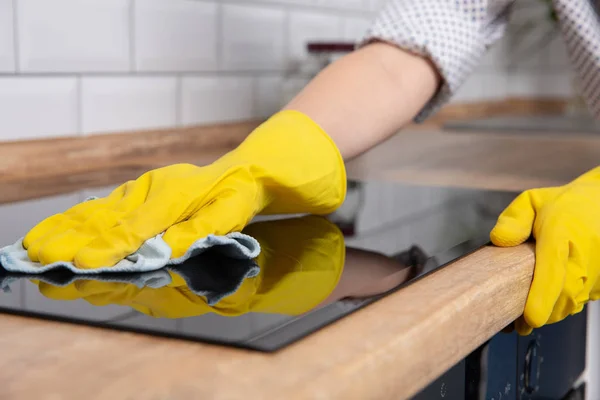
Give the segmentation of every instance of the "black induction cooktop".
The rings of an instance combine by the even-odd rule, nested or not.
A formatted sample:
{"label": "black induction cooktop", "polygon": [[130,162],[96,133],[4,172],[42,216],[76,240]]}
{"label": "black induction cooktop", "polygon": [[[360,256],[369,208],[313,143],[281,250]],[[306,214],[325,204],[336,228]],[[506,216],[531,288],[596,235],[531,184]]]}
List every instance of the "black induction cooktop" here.
{"label": "black induction cooktop", "polygon": [[[446,187],[412,186],[392,183],[351,181],[346,202],[335,214],[325,217],[301,215],[257,218],[243,231],[259,240],[262,250],[255,260],[233,260],[216,251],[208,251],[178,267],[144,274],[112,274],[99,277],[80,277],[65,270],[33,276],[11,274],[0,267],[0,312],[95,326],[101,329],[123,330],[264,351],[276,351],[406,286],[488,243],[489,232],[497,216],[517,194]],[[44,217],[64,210],[91,195],[105,196],[111,187],[10,204],[0,205],[0,247],[13,243]]]}

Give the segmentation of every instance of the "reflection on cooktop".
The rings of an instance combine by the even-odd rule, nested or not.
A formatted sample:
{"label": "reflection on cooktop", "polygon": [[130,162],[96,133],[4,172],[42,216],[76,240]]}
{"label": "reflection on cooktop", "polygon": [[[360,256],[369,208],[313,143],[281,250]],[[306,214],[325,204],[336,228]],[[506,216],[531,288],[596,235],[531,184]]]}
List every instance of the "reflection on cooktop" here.
{"label": "reflection on cooktop", "polygon": [[[353,182],[349,187],[348,200],[340,210],[327,218],[314,216],[258,218],[244,229],[244,233],[253,236],[261,244],[261,254],[254,260],[234,260],[212,249],[182,265],[154,272],[135,274],[105,274],[95,277],[75,275],[65,270],[38,275],[11,274],[0,268],[0,311],[86,324],[113,329],[121,329],[267,351],[277,350],[393,292],[487,243],[490,223],[501,209],[515,195],[462,189],[421,187],[367,182]],[[27,231],[38,219],[65,209],[80,199],[81,194],[0,206],[0,220],[13,219],[12,229],[3,228],[0,245],[9,244]],[[15,217],[15,207],[20,210],[23,218]]]}

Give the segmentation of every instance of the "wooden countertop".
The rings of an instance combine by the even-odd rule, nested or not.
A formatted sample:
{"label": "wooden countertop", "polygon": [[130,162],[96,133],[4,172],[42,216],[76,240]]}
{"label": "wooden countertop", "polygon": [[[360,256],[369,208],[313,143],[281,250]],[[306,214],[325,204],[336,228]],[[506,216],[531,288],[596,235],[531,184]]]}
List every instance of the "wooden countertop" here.
{"label": "wooden countertop", "polygon": [[[530,244],[510,249],[484,248],[275,354],[263,354],[214,346],[11,316],[0,316],[0,344],[2,348],[0,383],[7,398],[109,399],[239,399],[315,399],[401,399],[410,397],[520,315],[523,309],[533,270],[534,252]],[[556,137],[493,135],[488,133],[455,134],[419,131],[404,133],[348,164],[350,177],[516,190],[565,182],[597,164],[600,142],[592,137]],[[121,181],[141,169],[153,167],[158,163],[154,160],[127,172],[94,173],[100,186],[114,179]],[[33,184],[12,182],[13,194],[22,189],[25,197],[33,196]],[[80,178],[89,187],[94,180]]]}

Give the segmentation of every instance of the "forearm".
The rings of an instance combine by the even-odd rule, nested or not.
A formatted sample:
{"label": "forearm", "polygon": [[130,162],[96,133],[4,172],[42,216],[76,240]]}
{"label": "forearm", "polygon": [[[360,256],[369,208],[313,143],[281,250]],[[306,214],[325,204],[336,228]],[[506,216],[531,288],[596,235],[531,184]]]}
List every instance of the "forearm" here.
{"label": "forearm", "polygon": [[432,96],[439,85],[440,78],[432,64],[424,58],[409,53],[387,44],[375,43],[360,49],[337,61],[326,68],[305,87],[284,109],[293,109],[304,113],[320,125],[330,136],[336,144],[345,160],[351,158],[385,140],[411,121]]}

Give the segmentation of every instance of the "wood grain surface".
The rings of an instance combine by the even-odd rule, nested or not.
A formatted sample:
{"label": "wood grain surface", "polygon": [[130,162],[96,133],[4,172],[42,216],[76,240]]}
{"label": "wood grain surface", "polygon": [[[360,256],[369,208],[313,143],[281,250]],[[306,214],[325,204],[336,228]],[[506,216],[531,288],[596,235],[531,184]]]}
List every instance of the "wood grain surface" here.
{"label": "wood grain surface", "polygon": [[108,166],[104,168],[69,172],[63,171],[56,175],[38,176],[0,181],[0,204],[37,198],[72,192],[84,189],[100,188],[112,185],[116,185],[138,177],[149,170],[177,163],[193,163],[197,165],[207,165],[234,147],[219,147],[221,148],[208,149],[195,154],[180,154],[161,157],[149,157],[136,159],[128,165]]}
{"label": "wood grain surface", "polygon": [[401,290],[275,354],[263,354],[208,345],[156,338],[9,316],[0,317],[0,345],[3,355],[0,359],[2,397],[9,399],[215,399],[406,399],[461,359],[470,351],[518,317],[523,309],[532,274],[534,255],[530,245],[509,249],[485,248]]}
{"label": "wood grain surface", "polygon": [[214,149],[235,148],[261,121],[245,121],[239,123],[150,131],[108,134],[3,143],[0,147],[0,181],[11,181],[69,174],[121,167],[128,168],[144,165],[153,160],[159,160],[172,157],[187,158],[193,155],[197,157],[207,151]]}
{"label": "wood grain surface", "polygon": [[427,185],[446,185],[497,190],[517,191],[537,187],[555,186],[564,184],[590,169],[600,165],[600,138],[590,135],[565,134],[545,135],[522,133],[490,133],[486,132],[452,133],[436,130],[408,131],[399,134],[360,157],[348,163],[348,176],[357,179],[385,180]]}
{"label": "wood grain surface", "polygon": [[565,112],[568,102],[563,98],[530,98],[514,97],[497,100],[455,103],[449,103],[437,113],[431,117],[428,121],[442,123],[446,121],[460,119],[473,119],[505,115],[516,116],[559,114]]}
{"label": "wood grain surface", "polygon": [[[195,343],[155,338],[12,316],[0,316],[0,343],[3,353],[0,359],[2,396],[11,399],[47,398],[52,399],[280,399],[407,399],[521,314],[532,275],[535,254],[530,244],[506,249],[488,247],[479,251],[275,354],[262,354]],[[574,136],[567,138],[480,133],[457,134],[434,131],[407,131],[348,164],[349,177],[511,190],[565,183],[582,172],[597,165],[600,158],[600,142],[592,137]],[[141,172],[135,169],[116,169],[111,179],[122,180]],[[79,176],[83,187],[94,181],[93,177]],[[23,196],[35,196],[35,188],[29,187]],[[152,158],[152,162],[139,166],[146,169],[159,158]],[[19,189],[13,188],[13,199],[17,198]],[[202,162],[207,162],[216,155],[210,155]]]}

